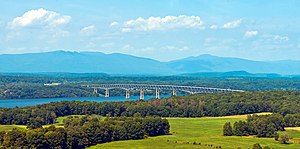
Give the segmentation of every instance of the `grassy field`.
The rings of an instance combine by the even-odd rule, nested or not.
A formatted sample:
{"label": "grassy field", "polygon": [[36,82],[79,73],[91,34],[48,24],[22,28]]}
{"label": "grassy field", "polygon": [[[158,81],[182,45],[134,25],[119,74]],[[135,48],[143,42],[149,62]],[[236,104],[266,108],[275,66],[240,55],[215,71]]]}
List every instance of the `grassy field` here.
{"label": "grassy field", "polygon": [[26,126],[24,125],[0,125],[0,131],[9,131],[15,128],[20,129],[26,129]]}
{"label": "grassy field", "polygon": [[[282,148],[283,149],[287,148],[296,149],[300,149],[300,131],[290,129],[286,131],[294,138],[289,142],[293,142],[291,144],[285,145],[279,143],[272,138],[257,138],[252,136],[244,137],[231,136],[229,137],[222,136],[222,128],[225,122],[229,121],[232,123],[239,120],[245,120],[247,115],[240,115],[238,116],[213,117],[195,118],[168,118],[171,126],[171,131],[172,135],[154,137],[150,137],[146,139],[140,140],[119,141],[101,144],[94,146],[90,147],[90,149],[103,148],[125,148],[132,149],[130,148],[150,149],[163,148],[167,149],[182,148],[182,149],[187,148],[187,149],[194,148],[214,148],[220,146],[223,148],[234,149],[238,147],[245,149],[252,148],[253,144],[258,143],[262,146],[268,146],[272,148],[278,149]],[[268,114],[267,112],[262,114]],[[198,144],[201,143],[201,145]]]}
{"label": "grassy field", "polygon": [[[172,135],[161,136],[155,137],[151,137],[141,140],[117,141],[108,143],[100,144],[90,147],[90,149],[105,148],[125,148],[129,149],[134,148],[145,149],[152,148],[150,149],[163,148],[167,149],[182,148],[202,148],[204,149],[209,148],[213,148],[221,146],[223,148],[228,148],[230,149],[240,147],[244,149],[252,148],[253,144],[258,143],[262,146],[268,146],[272,148],[279,149],[291,148],[292,149],[300,149],[300,127],[295,127],[287,128],[286,131],[288,133],[294,138],[290,140],[291,143],[287,145],[283,145],[276,141],[272,138],[257,138],[252,136],[244,137],[239,137],[235,136],[227,137],[222,136],[222,128],[225,122],[231,122],[232,124],[236,121],[241,120],[245,120],[248,115],[238,115],[236,116],[213,117],[193,118],[168,118],[171,127],[170,131]],[[26,129],[26,126],[18,125],[0,125],[0,131],[4,130],[7,131],[11,130],[14,128],[22,129]],[[65,116],[63,117],[59,117],[55,126],[62,128],[63,120],[69,116]],[[259,113],[262,114],[271,114],[269,113]],[[47,125],[43,127],[49,127]],[[279,133],[285,133],[284,131]]]}

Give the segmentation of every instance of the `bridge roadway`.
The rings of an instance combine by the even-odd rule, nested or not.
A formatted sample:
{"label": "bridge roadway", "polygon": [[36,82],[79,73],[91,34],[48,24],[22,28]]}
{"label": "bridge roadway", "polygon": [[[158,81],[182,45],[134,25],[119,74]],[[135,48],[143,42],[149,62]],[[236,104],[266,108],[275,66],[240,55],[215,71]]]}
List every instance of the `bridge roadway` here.
{"label": "bridge roadway", "polygon": [[126,90],[126,99],[129,99],[130,97],[130,91],[133,90],[140,90],[140,99],[144,100],[144,90],[155,90],[156,92],[156,98],[159,99],[160,97],[160,90],[172,90],[172,95],[175,96],[176,96],[176,91],[183,91],[192,94],[206,93],[225,92],[244,92],[241,90],[226,89],[218,88],[198,87],[196,86],[186,86],[170,85],[166,85],[146,84],[94,84],[92,85],[83,85],[84,87],[93,88],[95,93],[98,93],[98,89],[104,89],[105,91],[105,97],[109,97],[109,90],[112,89],[122,89]]}

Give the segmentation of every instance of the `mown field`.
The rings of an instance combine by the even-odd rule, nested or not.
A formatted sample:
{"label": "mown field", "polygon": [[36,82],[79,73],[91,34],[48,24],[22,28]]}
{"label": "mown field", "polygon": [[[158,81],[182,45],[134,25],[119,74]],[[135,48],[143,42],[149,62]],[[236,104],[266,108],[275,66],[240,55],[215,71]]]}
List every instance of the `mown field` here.
{"label": "mown field", "polygon": [[105,148],[109,149],[114,148],[123,148],[131,149],[135,148],[144,149],[150,149],[163,148],[167,149],[182,148],[182,149],[187,148],[187,149],[194,148],[214,148],[218,147],[231,149],[235,148],[240,147],[244,149],[252,148],[253,144],[258,143],[262,146],[268,146],[272,148],[279,149],[284,149],[288,148],[295,149],[300,149],[300,131],[288,129],[287,132],[294,138],[289,141],[292,143],[285,145],[280,143],[274,140],[274,138],[257,138],[252,136],[244,137],[232,136],[228,137],[222,136],[222,128],[225,122],[229,121],[232,123],[239,120],[245,120],[247,115],[240,115],[238,116],[213,117],[195,118],[168,118],[171,127],[171,131],[172,135],[154,137],[150,137],[146,139],[140,140],[119,141],[101,144],[94,146],[90,147],[90,149]]}
{"label": "mown field", "polygon": [[0,131],[9,131],[15,128],[20,129],[26,129],[26,126],[24,125],[0,125]]}

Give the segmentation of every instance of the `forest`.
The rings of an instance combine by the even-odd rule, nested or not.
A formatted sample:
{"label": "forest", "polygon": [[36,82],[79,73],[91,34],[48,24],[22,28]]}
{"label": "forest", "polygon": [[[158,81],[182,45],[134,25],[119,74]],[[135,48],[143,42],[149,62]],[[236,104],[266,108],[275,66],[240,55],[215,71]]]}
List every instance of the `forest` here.
{"label": "forest", "polygon": [[96,144],[114,141],[123,140],[133,140],[142,139],[148,136],[154,136],[165,135],[169,134],[169,129],[170,127],[168,122],[166,119],[162,119],[158,117],[148,117],[142,118],[138,113],[133,117],[115,117],[113,118],[107,117],[103,120],[98,116],[68,117],[64,122],[64,127],[58,127],[52,126],[44,128],[43,127],[35,128],[31,128],[28,130],[22,130],[14,129],[8,132],[0,132],[0,148],[29,148],[46,149],[50,148],[73,149],[79,149]]}

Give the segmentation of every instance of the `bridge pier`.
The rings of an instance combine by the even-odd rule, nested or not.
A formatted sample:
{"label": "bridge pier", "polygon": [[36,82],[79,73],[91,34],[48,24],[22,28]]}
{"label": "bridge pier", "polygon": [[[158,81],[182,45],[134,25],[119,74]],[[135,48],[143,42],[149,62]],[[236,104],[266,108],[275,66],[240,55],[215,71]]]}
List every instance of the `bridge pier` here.
{"label": "bridge pier", "polygon": [[94,93],[97,94],[98,94],[98,92],[97,88],[92,88],[94,89]]}
{"label": "bridge pier", "polygon": [[128,89],[126,89],[126,99],[130,99],[130,90]]}
{"label": "bridge pier", "polygon": [[108,98],[109,96],[109,89],[106,89],[105,92],[105,97]]}
{"label": "bridge pier", "polygon": [[160,93],[158,88],[156,88],[156,99],[160,99]]}
{"label": "bridge pier", "polygon": [[175,89],[173,89],[172,94],[172,96],[176,96],[177,94]]}
{"label": "bridge pier", "polygon": [[144,100],[144,90],[142,89],[140,89],[140,100]]}
{"label": "bridge pier", "polygon": [[241,90],[224,89],[220,88],[196,87],[198,86],[188,86],[170,85],[166,85],[146,84],[96,84],[94,85],[82,85],[82,87],[86,87],[90,88],[94,90],[94,94],[98,95],[98,89],[105,90],[105,97],[109,97],[109,89],[124,89],[129,91],[126,91],[126,99],[129,99],[130,97],[130,90],[134,90],[139,91],[140,89],[140,99],[143,100],[144,98],[144,89],[155,90],[156,90],[156,96],[155,96],[157,99],[160,98],[160,90],[165,90],[172,91],[171,95],[174,96],[178,95],[177,94],[176,91],[182,91],[193,94],[204,93],[224,92],[245,92]]}

